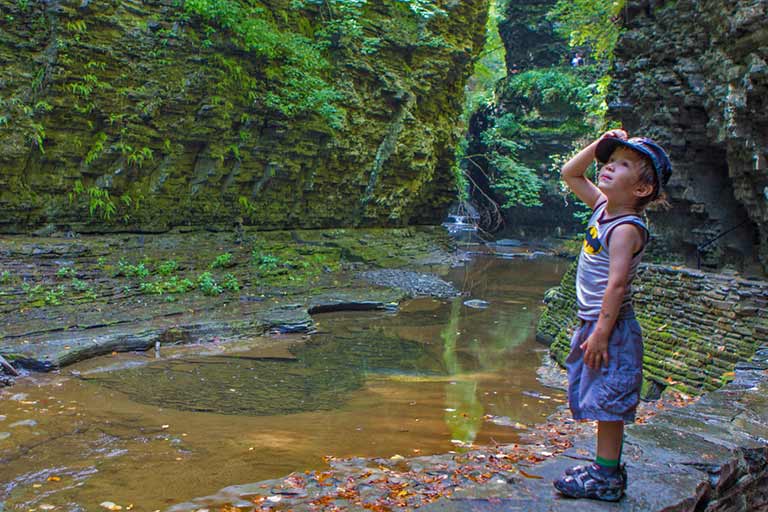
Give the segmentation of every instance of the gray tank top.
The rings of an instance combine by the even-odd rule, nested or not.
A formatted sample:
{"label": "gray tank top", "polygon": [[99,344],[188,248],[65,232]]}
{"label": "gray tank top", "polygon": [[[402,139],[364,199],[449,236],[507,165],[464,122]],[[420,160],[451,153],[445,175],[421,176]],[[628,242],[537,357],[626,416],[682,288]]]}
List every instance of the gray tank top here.
{"label": "gray tank top", "polygon": [[648,229],[640,217],[632,214],[624,215],[609,219],[604,219],[607,202],[603,198],[595,209],[589,221],[577,268],[576,289],[579,318],[586,320],[597,320],[600,312],[605,291],[608,283],[609,267],[609,249],[610,237],[614,228],[622,224],[633,224],[639,226],[645,234],[645,242],[642,249],[633,255],[628,281],[627,291],[623,299],[618,318],[630,318],[634,316],[631,304],[631,283],[635,276],[648,240]]}

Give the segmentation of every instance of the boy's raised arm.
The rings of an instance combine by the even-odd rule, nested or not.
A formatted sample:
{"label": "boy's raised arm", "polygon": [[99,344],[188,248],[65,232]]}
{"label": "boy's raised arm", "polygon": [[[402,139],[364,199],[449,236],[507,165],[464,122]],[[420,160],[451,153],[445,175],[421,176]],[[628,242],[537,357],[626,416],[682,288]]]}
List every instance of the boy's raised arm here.
{"label": "boy's raised arm", "polygon": [[596,204],[603,196],[599,189],[590,181],[585,177],[585,173],[590,164],[595,159],[595,149],[598,142],[604,137],[617,137],[627,139],[627,134],[622,130],[611,130],[599,138],[583,149],[566,163],[561,170],[561,176],[571,190],[582,201],[593,210]]}

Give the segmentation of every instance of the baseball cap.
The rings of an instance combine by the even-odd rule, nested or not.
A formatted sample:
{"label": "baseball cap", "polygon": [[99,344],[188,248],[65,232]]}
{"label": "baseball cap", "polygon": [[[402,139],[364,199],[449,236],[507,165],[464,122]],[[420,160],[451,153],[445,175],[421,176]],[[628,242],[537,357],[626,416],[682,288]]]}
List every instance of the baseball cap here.
{"label": "baseball cap", "polygon": [[[607,162],[611,155],[617,147],[621,146],[629,148],[642,154],[648,157],[652,164],[659,184],[659,189],[665,186],[669,180],[672,173],[672,164],[667,154],[664,149],[652,140],[644,137],[636,137],[626,140],[615,137],[605,137],[598,142],[595,151],[595,155],[598,161],[602,163]],[[655,193],[658,195],[659,190]]]}

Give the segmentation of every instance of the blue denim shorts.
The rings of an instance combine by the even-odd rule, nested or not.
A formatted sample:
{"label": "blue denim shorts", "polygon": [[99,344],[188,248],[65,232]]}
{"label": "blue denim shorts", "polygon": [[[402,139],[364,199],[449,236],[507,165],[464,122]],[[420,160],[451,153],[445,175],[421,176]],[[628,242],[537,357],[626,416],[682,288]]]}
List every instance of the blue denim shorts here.
{"label": "blue denim shorts", "polygon": [[634,422],[636,409],[639,401],[642,378],[643,345],[640,325],[635,318],[625,318],[617,320],[609,340],[609,364],[597,370],[593,370],[584,364],[583,357],[584,352],[579,346],[584,343],[595,328],[597,321],[583,320],[572,336],[570,353],[566,360],[569,384],[568,391],[569,406],[575,419]]}

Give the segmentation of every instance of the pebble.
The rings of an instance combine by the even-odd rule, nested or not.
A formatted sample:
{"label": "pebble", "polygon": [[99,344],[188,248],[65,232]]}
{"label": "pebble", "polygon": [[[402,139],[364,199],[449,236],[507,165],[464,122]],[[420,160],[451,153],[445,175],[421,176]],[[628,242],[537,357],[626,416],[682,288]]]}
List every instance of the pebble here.
{"label": "pebble", "polygon": [[483,300],[477,299],[473,299],[469,300],[463,302],[464,305],[471,308],[482,309],[488,308],[490,304],[489,302]]}
{"label": "pebble", "polygon": [[6,439],[12,435],[8,432],[0,432],[0,440],[2,440]]}
{"label": "pebble", "polygon": [[8,416],[2,415],[0,415],[0,421],[5,421],[7,417]]}
{"label": "pebble", "polygon": [[19,393],[12,395],[10,398],[10,400],[16,401],[20,401],[25,400],[28,396],[28,394],[24,393]]}
{"label": "pebble", "polygon": [[24,420],[18,421],[9,425],[10,428],[19,427],[23,426],[34,427],[37,425],[37,421],[30,419],[26,419],[28,420]]}

